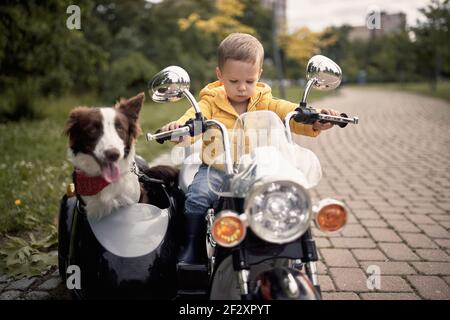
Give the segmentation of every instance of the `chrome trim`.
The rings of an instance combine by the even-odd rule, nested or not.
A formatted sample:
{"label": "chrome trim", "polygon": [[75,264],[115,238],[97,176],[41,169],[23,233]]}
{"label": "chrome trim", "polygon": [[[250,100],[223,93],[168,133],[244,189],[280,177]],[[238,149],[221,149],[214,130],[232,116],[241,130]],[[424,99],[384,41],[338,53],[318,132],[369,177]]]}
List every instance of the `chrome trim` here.
{"label": "chrome trim", "polygon": [[305,269],[312,282],[314,286],[319,286],[316,262],[314,261],[310,261],[305,264]]}
{"label": "chrome trim", "polygon": [[229,138],[228,133],[228,131],[224,124],[223,124],[219,121],[210,119],[212,120],[206,120],[205,122],[207,126],[216,125],[220,130],[222,134],[222,139],[224,147],[225,159],[225,165],[226,173],[230,175],[234,174],[233,173],[233,163],[231,155],[231,150]]}
{"label": "chrome trim", "polygon": [[246,269],[241,269],[243,270],[238,271],[238,278],[241,295],[247,295],[249,292],[249,279],[250,271]]}
{"label": "chrome trim", "polygon": [[285,127],[286,133],[287,138],[289,143],[292,143],[292,133],[290,127],[290,122],[293,117],[297,114],[297,111],[292,111],[287,114],[284,120]]}
{"label": "chrome trim", "polygon": [[307,84],[303,93],[302,99],[300,103],[306,105],[307,97],[312,86],[316,84],[317,82],[318,81],[314,78],[313,78],[309,80],[308,80]]}
{"label": "chrome trim", "polygon": [[201,113],[201,110],[199,105],[195,98],[188,89],[184,89],[182,92],[184,96],[188,99],[193,108],[195,109],[196,113]]}
{"label": "chrome trim", "polygon": [[147,141],[151,141],[159,139],[168,137],[169,136],[172,138],[177,138],[185,135],[190,132],[190,128],[188,127],[182,127],[180,128],[155,134],[147,133],[146,136]]}

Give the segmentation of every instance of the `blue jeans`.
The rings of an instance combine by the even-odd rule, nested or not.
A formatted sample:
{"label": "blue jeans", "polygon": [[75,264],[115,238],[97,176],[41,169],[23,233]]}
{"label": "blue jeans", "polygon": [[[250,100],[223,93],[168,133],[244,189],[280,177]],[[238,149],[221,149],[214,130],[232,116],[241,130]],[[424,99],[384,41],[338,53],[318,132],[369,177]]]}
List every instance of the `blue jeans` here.
{"label": "blue jeans", "polygon": [[[198,171],[195,175],[192,184],[188,188],[185,204],[185,212],[187,216],[196,215],[205,215],[208,209],[211,208],[219,196],[210,189],[208,183],[208,178],[207,174],[208,170],[208,166],[204,164],[201,164]],[[220,190],[222,186],[225,174],[224,172],[211,168],[209,178],[211,184],[216,191]]]}

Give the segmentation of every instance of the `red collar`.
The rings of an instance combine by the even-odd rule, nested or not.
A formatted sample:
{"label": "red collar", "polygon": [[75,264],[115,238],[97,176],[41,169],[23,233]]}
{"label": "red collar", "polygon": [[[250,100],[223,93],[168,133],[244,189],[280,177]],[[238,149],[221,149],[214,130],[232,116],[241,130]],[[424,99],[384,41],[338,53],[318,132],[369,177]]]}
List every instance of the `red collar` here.
{"label": "red collar", "polygon": [[95,195],[102,191],[105,187],[111,184],[105,180],[102,176],[97,176],[93,177],[87,176],[80,170],[76,169],[74,177],[75,181],[76,191],[78,195],[85,196],[90,196]]}

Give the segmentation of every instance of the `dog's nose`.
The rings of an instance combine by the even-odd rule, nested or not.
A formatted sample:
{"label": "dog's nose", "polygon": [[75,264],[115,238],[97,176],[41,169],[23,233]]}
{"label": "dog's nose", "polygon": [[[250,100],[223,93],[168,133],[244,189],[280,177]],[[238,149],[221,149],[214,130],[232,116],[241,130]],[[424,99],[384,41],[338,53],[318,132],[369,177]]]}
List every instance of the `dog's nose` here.
{"label": "dog's nose", "polygon": [[104,152],[105,159],[111,162],[114,162],[118,160],[120,156],[120,153],[118,149],[114,148],[106,150]]}

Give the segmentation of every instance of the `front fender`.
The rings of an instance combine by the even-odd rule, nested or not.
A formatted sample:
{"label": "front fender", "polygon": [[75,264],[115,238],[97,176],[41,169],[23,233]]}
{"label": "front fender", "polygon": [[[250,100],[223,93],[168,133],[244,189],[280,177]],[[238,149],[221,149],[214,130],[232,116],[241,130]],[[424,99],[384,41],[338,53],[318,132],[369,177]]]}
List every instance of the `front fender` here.
{"label": "front fender", "polygon": [[322,298],[306,275],[299,271],[291,268],[283,267],[277,267],[259,274],[256,279],[255,298],[263,300],[319,300]]}

